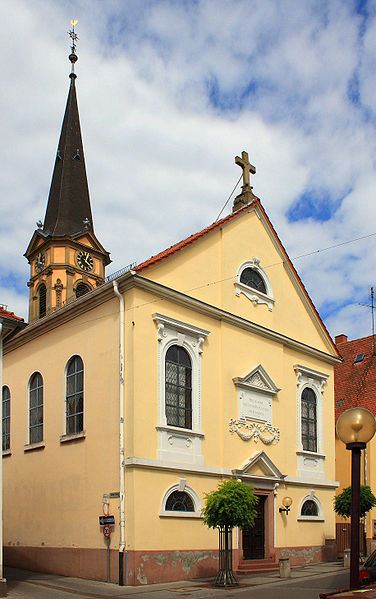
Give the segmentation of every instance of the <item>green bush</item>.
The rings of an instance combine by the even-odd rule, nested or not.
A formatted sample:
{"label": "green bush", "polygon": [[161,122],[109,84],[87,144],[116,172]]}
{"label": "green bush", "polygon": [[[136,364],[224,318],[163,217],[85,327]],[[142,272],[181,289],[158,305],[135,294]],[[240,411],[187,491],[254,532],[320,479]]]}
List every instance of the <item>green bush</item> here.
{"label": "green bush", "polygon": [[[334,511],[339,515],[343,517],[347,518],[351,517],[351,485],[342,491],[339,495],[335,496],[334,501]],[[376,505],[376,498],[372,492],[369,486],[361,485],[360,490],[360,516],[362,517]]]}
{"label": "green bush", "polygon": [[258,500],[254,493],[254,488],[247,484],[234,480],[229,480],[220,482],[217,489],[205,494],[205,506],[202,512],[204,524],[211,528],[214,528],[222,526],[247,528],[253,526],[256,515],[256,507]]}

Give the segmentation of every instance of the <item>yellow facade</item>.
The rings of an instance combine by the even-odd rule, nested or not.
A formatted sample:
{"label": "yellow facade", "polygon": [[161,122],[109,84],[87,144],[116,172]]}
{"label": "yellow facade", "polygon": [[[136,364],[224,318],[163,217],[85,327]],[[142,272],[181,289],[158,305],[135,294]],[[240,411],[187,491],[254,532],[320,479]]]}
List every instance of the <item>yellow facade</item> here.
{"label": "yellow facade", "polygon": [[[4,461],[4,495],[5,549],[7,562],[32,568],[98,578],[106,577],[106,544],[99,522],[105,496],[115,520],[111,538],[113,580],[117,581],[117,554],[120,548],[127,583],[138,584],[213,574],[217,566],[217,532],[204,528],[200,514],[206,492],[213,490],[221,479],[235,478],[252,485],[264,504],[262,557],[245,555],[250,568],[253,560],[276,564],[281,555],[297,563],[327,559],[336,532],[332,503],[335,490],[333,367],[339,357],[260,207],[258,203],[241,211],[199,240],[153,266],[126,273],[116,280],[125,303],[124,330],[120,320],[120,303],[111,281],[28,327],[6,345],[4,383],[11,392],[11,439]],[[191,360],[192,426],[168,424],[165,389],[166,353],[170,347],[182,347]],[[66,366],[74,355],[80,356],[84,366],[84,425],[79,435],[66,434]],[[37,371],[43,378],[43,442],[29,444],[29,378]],[[317,450],[309,451],[302,449],[301,393],[307,386],[315,390],[317,405]],[[246,264],[266,279],[267,293],[257,293],[239,281]],[[123,462],[125,481],[125,554],[120,544],[120,462]],[[174,491],[190,496],[194,510],[168,510],[166,501]],[[238,530],[234,536],[234,567],[244,562],[245,534]],[[124,403],[124,460],[119,452],[119,404]],[[305,500],[315,504],[318,512],[311,517],[300,514]],[[289,515],[278,512],[286,495],[293,499]],[[120,371],[119,336],[124,340],[124,372]],[[66,259],[60,246],[53,249],[55,263]],[[72,560],[73,550],[80,558]]]}

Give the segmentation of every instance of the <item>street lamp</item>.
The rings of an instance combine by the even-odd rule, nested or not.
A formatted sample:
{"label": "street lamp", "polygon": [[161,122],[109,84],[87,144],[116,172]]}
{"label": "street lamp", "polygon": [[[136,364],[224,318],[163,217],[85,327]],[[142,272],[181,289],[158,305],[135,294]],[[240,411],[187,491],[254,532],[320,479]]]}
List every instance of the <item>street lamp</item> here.
{"label": "street lamp", "polygon": [[366,448],[366,443],[370,441],[376,432],[376,422],[372,413],[367,409],[360,407],[356,407],[347,410],[341,414],[336,423],[336,432],[341,441],[345,443],[347,450],[351,450],[352,456],[351,479],[351,546],[350,569],[350,589],[356,589],[359,585],[359,552],[360,508],[360,466],[361,450]]}

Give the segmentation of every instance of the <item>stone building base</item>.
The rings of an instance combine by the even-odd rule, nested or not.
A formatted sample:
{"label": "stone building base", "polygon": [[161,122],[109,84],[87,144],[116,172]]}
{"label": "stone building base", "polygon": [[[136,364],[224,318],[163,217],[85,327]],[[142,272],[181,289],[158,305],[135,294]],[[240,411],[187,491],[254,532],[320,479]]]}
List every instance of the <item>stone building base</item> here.
{"label": "stone building base", "polygon": [[[213,549],[203,550],[181,551],[129,551],[123,556],[124,585],[139,585],[202,578],[214,577],[218,570],[218,549]],[[107,581],[107,549],[36,547],[4,546],[4,563],[9,566],[35,571],[102,581]],[[301,565],[326,561],[332,561],[336,559],[336,547],[334,541],[327,541],[325,546],[307,546],[275,548],[273,560],[277,562],[281,558],[289,558],[291,566]],[[110,552],[110,582],[119,584],[119,552],[113,548]],[[241,550],[235,549],[233,553],[234,565],[235,571],[242,556]],[[247,560],[251,572],[252,568],[252,560]]]}

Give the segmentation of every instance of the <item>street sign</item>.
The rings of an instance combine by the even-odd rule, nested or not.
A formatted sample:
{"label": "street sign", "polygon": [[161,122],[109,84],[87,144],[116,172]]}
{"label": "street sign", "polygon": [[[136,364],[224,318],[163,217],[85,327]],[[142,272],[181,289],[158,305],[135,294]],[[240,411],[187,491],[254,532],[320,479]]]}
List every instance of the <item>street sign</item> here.
{"label": "street sign", "polygon": [[106,526],[104,525],[113,526],[115,525],[115,517],[112,515],[107,515],[105,516],[99,516],[99,522],[100,526]]}
{"label": "street sign", "polygon": [[110,526],[106,525],[103,528],[103,532],[104,536],[108,539],[110,538],[111,532]]}

